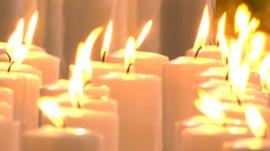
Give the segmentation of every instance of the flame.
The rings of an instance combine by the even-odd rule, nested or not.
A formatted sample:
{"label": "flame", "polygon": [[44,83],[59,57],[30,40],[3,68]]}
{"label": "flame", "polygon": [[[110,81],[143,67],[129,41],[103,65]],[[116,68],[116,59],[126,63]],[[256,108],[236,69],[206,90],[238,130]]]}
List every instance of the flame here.
{"label": "flame", "polygon": [[150,31],[152,27],[153,23],[153,20],[149,20],[145,25],[142,30],[136,41],[136,48],[139,48],[143,42]]}
{"label": "flame", "polygon": [[227,43],[227,41],[225,35],[226,18],[226,13],[224,13],[219,21],[218,26],[217,38],[219,42],[221,51],[221,54],[222,58],[224,64],[226,61],[225,59],[229,57],[229,49]]}
{"label": "flame", "polygon": [[64,126],[64,115],[62,111],[61,110],[60,106],[54,101],[49,98],[44,97],[39,100],[38,105],[39,109],[43,112],[55,126],[56,127],[60,128]]}
{"label": "flame", "polygon": [[250,20],[251,14],[251,12],[249,10],[247,5],[243,4],[242,4],[237,8],[235,16],[235,31],[238,33],[243,32],[244,29],[246,29],[246,26],[247,28]]}
{"label": "flame", "polygon": [[245,117],[249,127],[251,131],[254,135],[254,136],[259,137],[264,137],[268,126],[267,125],[267,124],[263,117],[256,107],[252,106],[249,106],[246,111],[245,113]]}
{"label": "flame", "polygon": [[7,51],[11,54],[12,58],[13,61],[17,63],[22,63],[23,61],[27,56],[27,49],[26,51],[24,47],[22,47],[23,36],[24,24],[24,20],[22,19],[20,19],[14,32],[9,39],[7,46]]}
{"label": "flame", "polygon": [[264,89],[269,89],[270,87],[270,54],[267,54],[263,60],[260,66],[259,72],[261,80],[261,85],[262,85]]}
{"label": "flame", "polygon": [[108,25],[106,31],[104,38],[102,50],[101,48],[101,59],[104,55],[108,54],[110,47],[112,35],[113,29],[113,24],[112,20],[111,20]]}
{"label": "flame", "polygon": [[129,38],[126,45],[125,52],[124,64],[126,69],[127,69],[131,66],[129,65],[134,65],[135,61],[136,50],[135,45],[136,45],[135,43],[135,39],[133,37],[129,37]]}
{"label": "flame", "polygon": [[24,41],[27,46],[30,46],[32,44],[33,38],[35,32],[36,26],[38,22],[38,11],[35,11],[32,16],[30,20],[26,34],[24,38]]}
{"label": "flame", "polygon": [[252,38],[251,43],[251,50],[249,54],[249,59],[248,59],[251,65],[252,65],[252,64],[256,66],[258,61],[260,61],[261,58],[264,52],[265,45],[266,41],[266,35],[264,33],[260,32],[256,32]]}
{"label": "flame", "polygon": [[196,40],[195,41],[193,48],[193,51],[196,52],[199,48],[204,46],[206,43],[206,42],[208,35],[209,31],[210,23],[209,13],[208,6],[206,5],[203,12],[203,16],[201,21],[199,29]]}
{"label": "flame", "polygon": [[199,100],[198,98],[195,102],[195,105],[202,113],[211,118],[217,121],[224,121],[226,115],[225,114],[223,111],[223,106],[221,102],[219,102],[204,91],[200,90],[199,93]]}
{"label": "flame", "polygon": [[93,30],[88,37],[85,43],[80,43],[77,50],[75,66],[74,66],[72,74],[70,81],[69,87],[69,91],[72,105],[75,107],[78,106],[80,99],[83,95],[83,90],[84,84],[88,81],[92,79],[92,66],[90,58],[93,47],[97,39],[101,33],[102,32],[102,28],[100,27]]}

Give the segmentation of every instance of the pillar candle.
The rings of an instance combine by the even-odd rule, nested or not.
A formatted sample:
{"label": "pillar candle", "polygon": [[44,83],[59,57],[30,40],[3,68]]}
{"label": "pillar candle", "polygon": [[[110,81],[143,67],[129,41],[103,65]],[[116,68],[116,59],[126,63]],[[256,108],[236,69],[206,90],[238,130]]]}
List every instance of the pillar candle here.
{"label": "pillar candle", "polygon": [[223,151],[269,151],[270,149],[270,139],[256,138],[247,138],[245,139],[240,139],[224,143],[223,147]]}
{"label": "pillar candle", "polygon": [[114,73],[116,72],[103,76],[98,79],[98,83],[105,84],[111,87],[111,93],[112,97],[116,99],[118,103],[119,107],[119,151],[139,151],[147,151],[160,150],[162,149],[161,134],[161,79],[156,76],[139,74],[131,73],[128,74],[124,73]]}
{"label": "pillar candle", "polygon": [[[62,79],[50,84],[44,85],[43,85],[41,89],[41,96],[57,96],[61,94],[66,93],[68,92],[69,84],[69,80],[66,80]],[[110,96],[110,89],[109,87],[105,85],[100,85],[96,84],[92,83],[94,84],[88,84],[85,88],[85,93],[89,96],[97,97],[106,96]]]}
{"label": "pillar candle", "polygon": [[26,131],[23,136],[23,150],[26,151],[72,151],[76,150],[83,151],[102,151],[102,137],[97,134],[87,130],[80,128],[55,128],[51,126],[46,126],[41,128],[33,130]]}
{"label": "pillar candle", "polygon": [[[161,76],[162,74],[162,69],[164,64],[168,62],[168,57],[163,55],[151,52],[136,51],[136,60],[134,66],[135,69],[137,73],[150,74]],[[124,50],[119,50],[108,55],[107,58],[108,62],[120,63],[124,63]]]}
{"label": "pillar candle", "polygon": [[21,139],[20,132],[20,126],[19,122],[13,122],[12,120],[8,120],[2,117],[0,119],[0,142],[1,150],[6,151],[20,151],[20,137]]}
{"label": "pillar candle", "polygon": [[10,120],[14,119],[13,118],[13,104],[14,94],[12,90],[7,88],[1,87],[0,88],[0,115],[2,115],[5,119]]}
{"label": "pillar candle", "polygon": [[174,125],[176,121],[185,119],[193,115],[194,111],[194,104],[195,94],[198,92],[194,90],[194,86],[196,85],[195,80],[195,75],[211,67],[219,66],[219,61],[212,59],[198,58],[196,59],[192,57],[179,57],[164,66],[163,71],[163,130],[163,139],[167,147],[171,148],[173,145],[173,131]]}
{"label": "pillar candle", "polygon": [[[207,46],[203,46],[198,55],[198,57],[205,58],[212,58],[220,60],[221,59],[221,55],[220,48],[215,45],[205,45]],[[186,56],[194,57],[196,52],[193,51],[193,49],[190,49],[186,51]]]}
{"label": "pillar candle", "polygon": [[250,135],[247,128],[245,127],[224,126],[214,125],[200,125],[198,126],[192,127],[184,129],[183,131],[177,134],[176,147],[175,151],[221,151],[222,149],[222,144],[227,141],[234,140],[234,139],[247,137]]}
{"label": "pillar candle", "polygon": [[37,100],[39,96],[39,90],[41,83],[41,79],[38,77],[34,75],[30,74],[17,73],[11,72],[10,73],[4,72],[0,72],[0,85],[4,87],[6,87],[12,89],[14,93],[13,112],[14,119],[21,122],[22,125],[22,129],[31,129],[37,127],[38,123],[38,109],[36,105]]}

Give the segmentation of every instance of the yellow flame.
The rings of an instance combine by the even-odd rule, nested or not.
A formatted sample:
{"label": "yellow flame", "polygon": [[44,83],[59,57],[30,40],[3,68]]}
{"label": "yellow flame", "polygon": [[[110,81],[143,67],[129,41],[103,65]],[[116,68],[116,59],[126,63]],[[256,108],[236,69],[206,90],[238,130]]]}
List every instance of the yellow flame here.
{"label": "yellow flame", "polygon": [[103,46],[101,50],[101,58],[102,58],[104,54],[106,54],[104,55],[108,54],[110,47],[112,36],[113,28],[113,24],[112,20],[111,20],[108,25],[106,31],[104,38],[103,45]]}
{"label": "yellow flame", "polygon": [[26,51],[24,47],[22,47],[23,38],[24,22],[24,20],[22,19],[20,19],[14,32],[11,36],[8,42],[7,46],[7,50],[11,55],[13,61],[17,63],[22,63],[23,61],[27,56],[27,49]]}
{"label": "yellow flame", "polygon": [[78,106],[80,99],[83,95],[83,90],[84,84],[88,81],[92,79],[92,68],[91,59],[90,59],[93,47],[97,39],[101,33],[103,29],[100,27],[93,30],[88,37],[85,43],[80,43],[77,50],[76,59],[75,65],[73,69],[72,74],[70,81],[69,87],[69,91],[71,99],[70,101],[74,107]]}
{"label": "yellow flame", "polygon": [[133,37],[129,37],[129,38],[126,45],[125,52],[124,64],[126,69],[129,68],[130,65],[134,65],[135,61],[136,50],[135,45],[136,45],[135,43],[135,39]]}
{"label": "yellow flame", "polygon": [[235,31],[238,33],[243,32],[243,31],[247,26],[248,28],[249,20],[250,22],[251,12],[249,10],[247,5],[246,4],[242,4],[237,8],[235,16]]}
{"label": "yellow flame", "polygon": [[267,54],[263,60],[260,66],[260,67],[259,71],[261,80],[261,85],[262,85],[264,89],[269,89],[270,87],[270,54]]}
{"label": "yellow flame", "polygon": [[245,113],[245,117],[249,127],[251,131],[254,135],[254,136],[259,137],[264,137],[268,126],[267,125],[267,124],[260,112],[257,108],[253,106],[249,106],[246,111]]}
{"label": "yellow flame", "polygon": [[147,36],[151,29],[153,24],[153,20],[149,20],[145,25],[142,30],[136,41],[136,48],[139,48]]}
{"label": "yellow flame", "polygon": [[64,126],[64,115],[62,111],[61,110],[60,106],[53,100],[49,98],[44,97],[39,100],[38,105],[39,109],[43,112],[42,113],[46,115],[49,119],[55,126],[56,127],[60,128]]}
{"label": "yellow flame", "polygon": [[222,60],[224,64],[226,61],[225,59],[229,57],[229,50],[227,42],[225,35],[226,18],[226,13],[224,13],[219,21],[218,26],[217,38],[220,45]]}
{"label": "yellow flame", "polygon": [[226,115],[225,114],[223,111],[223,106],[221,102],[219,102],[204,91],[200,90],[199,93],[199,99],[196,100],[195,103],[196,108],[198,109],[204,114],[210,118],[211,118],[218,121],[223,122],[225,118]]}
{"label": "yellow flame", "polygon": [[206,42],[208,35],[210,26],[210,22],[208,6],[205,6],[203,13],[203,15],[200,25],[198,33],[193,47],[193,51],[196,52],[199,48],[204,46],[206,43]]}
{"label": "yellow flame", "polygon": [[249,54],[249,62],[252,66],[252,64],[256,66],[258,61],[260,61],[261,58],[264,52],[265,45],[266,41],[266,35],[264,33],[260,32],[256,32],[252,38],[251,43],[251,50]]}
{"label": "yellow flame", "polygon": [[38,21],[38,11],[35,11],[32,16],[30,20],[26,34],[24,38],[24,41],[27,46],[30,46],[32,43],[35,31]]}

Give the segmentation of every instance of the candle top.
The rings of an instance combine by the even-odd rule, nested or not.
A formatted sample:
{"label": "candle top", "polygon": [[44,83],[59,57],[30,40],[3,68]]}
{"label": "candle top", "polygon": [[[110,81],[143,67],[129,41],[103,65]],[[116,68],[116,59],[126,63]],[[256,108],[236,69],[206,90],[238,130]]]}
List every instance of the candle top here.
{"label": "candle top", "polygon": [[194,59],[196,58],[189,56],[182,56],[180,57],[179,57],[175,59],[170,61],[171,64],[199,64],[197,65],[204,64],[212,64],[217,66],[222,64],[221,63],[221,62],[215,59],[209,58],[198,58]]}
{"label": "candle top", "polygon": [[12,72],[7,73],[9,72],[6,71],[0,71],[0,80],[7,80],[7,79],[11,80],[26,79],[35,79],[40,81],[41,84],[41,79],[36,75],[29,73]]}
{"label": "candle top", "polygon": [[130,73],[126,74],[128,73],[115,72],[111,72],[106,75],[100,77],[100,78],[105,79],[109,79],[124,80],[128,81],[137,80],[156,80],[160,81],[161,80],[160,77],[154,75],[142,74],[134,73]]}
{"label": "candle top", "polygon": [[261,151],[269,151],[270,149],[270,139],[256,138],[248,138],[244,139],[241,139],[234,141],[224,143],[223,147],[229,150],[244,150]]}
{"label": "candle top", "polygon": [[[109,112],[100,111],[94,110],[85,109],[81,109],[69,107],[63,107],[62,110],[65,116],[71,118],[76,118],[74,119],[78,118],[79,119],[84,118],[88,119],[86,118],[94,118],[98,117],[102,118],[111,117],[117,118],[117,115],[116,114],[112,114]],[[83,127],[84,123],[83,125],[83,122],[81,126]],[[67,121],[68,123],[68,119],[67,117]]]}
{"label": "candle top", "polygon": [[[41,78],[42,72],[37,69],[29,65],[23,64],[16,64],[11,67],[11,71],[9,72],[16,72],[27,73],[31,73],[37,75],[39,75]],[[0,71],[7,71],[9,66],[10,66],[10,63],[8,62],[0,62]]]}

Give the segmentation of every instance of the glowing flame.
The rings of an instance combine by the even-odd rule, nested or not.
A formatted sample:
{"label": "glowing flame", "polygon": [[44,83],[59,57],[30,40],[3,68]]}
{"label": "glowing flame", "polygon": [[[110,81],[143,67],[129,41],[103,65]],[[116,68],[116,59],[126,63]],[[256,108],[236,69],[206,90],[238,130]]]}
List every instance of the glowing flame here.
{"label": "glowing flame", "polygon": [[203,13],[203,15],[200,25],[196,40],[195,41],[193,48],[193,51],[196,52],[199,48],[204,46],[206,43],[206,42],[208,35],[209,31],[210,23],[209,13],[208,6],[205,6]]}
{"label": "glowing flame", "polygon": [[83,90],[84,84],[88,81],[92,79],[92,66],[90,58],[93,47],[97,39],[102,31],[102,28],[96,28],[96,29],[92,31],[84,44],[83,43],[79,44],[77,51],[76,58],[75,66],[74,67],[70,81],[69,87],[69,91],[71,99],[71,102],[74,107],[78,107],[78,106],[80,99],[83,95]]}
{"label": "glowing flame", "polygon": [[199,91],[199,100],[198,98],[195,102],[195,106],[204,114],[209,117],[218,121],[223,121],[225,118],[225,113],[223,111],[223,106],[221,102],[219,102],[204,91]]}
{"label": "glowing flame", "polygon": [[243,4],[242,4],[237,8],[235,16],[235,30],[237,33],[242,32],[243,32],[244,29],[246,29],[246,26],[247,28],[250,20],[251,14],[251,12],[249,10],[247,5]]}
{"label": "glowing flame", "polygon": [[136,41],[136,48],[139,48],[143,42],[150,31],[152,27],[153,23],[152,19],[151,21],[150,19],[145,25],[142,30]]}
{"label": "glowing flame", "polygon": [[261,85],[262,85],[264,89],[269,89],[270,87],[270,54],[267,54],[265,58],[263,60],[260,66],[260,72],[259,70],[261,81]]}
{"label": "glowing flame", "polygon": [[245,116],[246,120],[251,131],[256,137],[264,137],[266,133],[267,127],[268,127],[266,122],[261,114],[256,107],[252,106],[249,106],[246,111]]}
{"label": "glowing flame", "polygon": [[126,45],[125,52],[124,64],[126,69],[130,68],[130,66],[134,65],[135,61],[136,50],[135,45],[136,45],[135,43],[135,39],[133,37],[129,37],[129,38]]}
{"label": "glowing flame", "polygon": [[55,126],[56,127],[60,128],[64,126],[64,115],[60,108],[60,106],[54,101],[49,98],[44,97],[39,100],[38,105],[39,109],[43,112],[42,113],[46,115],[49,119]]}
{"label": "glowing flame", "polygon": [[17,63],[22,63],[27,56],[27,50],[23,47],[22,46],[23,36],[24,24],[24,20],[22,19],[20,19],[14,32],[11,36],[8,42],[7,47],[7,51],[11,54],[12,58],[13,61]]}
{"label": "glowing flame", "polygon": [[38,22],[38,13],[39,12],[35,11],[30,20],[26,34],[24,38],[24,41],[27,46],[30,46],[32,43],[36,27],[36,26]]}
{"label": "glowing flame", "polygon": [[114,22],[110,21],[107,27],[106,32],[104,37],[103,46],[101,50],[101,58],[105,57],[103,56],[107,54],[108,54],[110,47],[112,35],[113,29],[113,23]]}
{"label": "glowing flame", "polygon": [[[260,32],[256,32],[252,38],[251,43],[251,50],[249,54],[249,61],[251,65],[253,64],[253,65],[257,65],[257,63],[261,58],[264,52],[265,45],[266,41],[266,35],[264,33]],[[252,63],[256,63],[254,64]]]}
{"label": "glowing flame", "polygon": [[226,13],[224,13],[218,24],[218,29],[217,38],[220,45],[222,59],[224,64],[226,62],[225,59],[229,57],[229,49],[227,43],[227,41],[225,35],[226,18]]}

